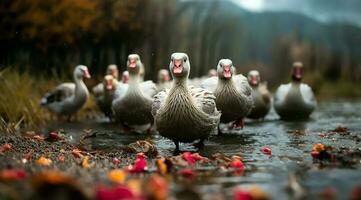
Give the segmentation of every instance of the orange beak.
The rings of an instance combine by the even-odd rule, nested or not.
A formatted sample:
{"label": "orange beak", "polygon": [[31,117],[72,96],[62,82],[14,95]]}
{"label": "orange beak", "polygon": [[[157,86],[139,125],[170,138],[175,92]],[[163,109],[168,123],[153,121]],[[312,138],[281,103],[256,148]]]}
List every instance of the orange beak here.
{"label": "orange beak", "polygon": [[83,77],[88,79],[92,77],[91,76],[87,68],[86,70],[85,68]]}

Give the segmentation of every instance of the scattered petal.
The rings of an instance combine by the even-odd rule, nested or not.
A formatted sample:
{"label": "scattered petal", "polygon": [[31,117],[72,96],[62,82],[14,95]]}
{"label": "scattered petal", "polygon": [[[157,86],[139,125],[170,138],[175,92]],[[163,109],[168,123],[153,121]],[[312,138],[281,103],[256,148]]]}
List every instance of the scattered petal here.
{"label": "scattered petal", "polygon": [[180,175],[185,178],[193,180],[191,179],[194,179],[196,176],[195,170],[194,172],[192,169],[181,169],[183,170],[179,170],[178,173]]}
{"label": "scattered petal", "polygon": [[113,158],[112,161],[113,164],[115,165],[119,165],[121,161],[117,158]]}
{"label": "scattered petal", "polygon": [[267,155],[270,155],[271,157],[272,153],[272,150],[268,147],[262,147],[261,150],[261,152]]}
{"label": "scattered petal", "polygon": [[138,153],[137,156],[136,161],[135,159],[134,164],[128,167],[128,171],[136,173],[143,172],[147,170],[147,162],[145,158],[145,155],[142,153]]}
{"label": "scattered petal", "polygon": [[0,180],[7,181],[20,180],[26,177],[26,172],[22,169],[5,169],[1,171],[0,172]]}
{"label": "scattered petal", "polygon": [[1,153],[2,153],[12,150],[12,144],[10,143],[6,143],[1,147],[0,152]]}
{"label": "scattered petal", "polygon": [[96,191],[96,199],[99,200],[110,200],[129,199],[135,199],[135,196],[133,192],[128,187],[121,185],[119,185],[113,188],[99,187],[98,187]]}

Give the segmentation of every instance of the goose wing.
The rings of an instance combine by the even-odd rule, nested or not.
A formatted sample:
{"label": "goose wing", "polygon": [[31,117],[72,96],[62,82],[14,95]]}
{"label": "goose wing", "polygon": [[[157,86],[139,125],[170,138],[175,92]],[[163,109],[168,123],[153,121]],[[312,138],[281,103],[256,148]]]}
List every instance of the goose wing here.
{"label": "goose wing", "polygon": [[218,77],[211,77],[209,78],[208,78],[202,81],[201,86],[203,88],[210,91],[215,91],[215,90],[217,86],[218,81]]}
{"label": "goose wing", "polygon": [[140,87],[143,94],[147,95],[147,96],[152,98],[153,96],[157,94],[157,89],[156,84],[151,81],[145,81],[141,83],[140,82]]}
{"label": "goose wing", "polygon": [[291,83],[287,84],[283,84],[278,87],[274,95],[274,102],[275,104],[279,104],[283,103],[291,87]]}
{"label": "goose wing", "polygon": [[306,84],[301,84],[300,88],[303,99],[305,102],[306,103],[311,105],[315,105],[317,104],[316,99],[312,90],[311,87]]}
{"label": "goose wing", "polygon": [[246,96],[251,97],[252,89],[248,82],[247,78],[244,76],[240,74],[239,74],[235,76],[234,75],[233,79],[237,89],[237,91]]}
{"label": "goose wing", "polygon": [[74,95],[75,89],[75,84],[73,83],[65,83],[58,85],[55,89],[45,94],[43,98],[41,99],[41,103],[42,105],[49,104],[51,103],[64,101],[66,99]]}
{"label": "goose wing", "polygon": [[156,94],[153,98],[152,111],[151,111],[153,116],[155,116],[156,115],[158,110],[162,107],[163,107],[167,96],[168,96],[169,90],[170,89],[163,89],[163,90]]}
{"label": "goose wing", "polygon": [[127,91],[129,86],[127,85],[129,84],[119,83],[118,83],[117,87],[114,93],[114,100],[116,99],[123,98],[125,95]]}
{"label": "goose wing", "polygon": [[198,88],[191,86],[190,85],[189,89],[192,96],[195,101],[196,106],[201,110],[206,113],[212,115],[218,112],[216,108],[216,101],[215,103],[216,98],[213,94],[213,93],[207,90],[202,88]]}

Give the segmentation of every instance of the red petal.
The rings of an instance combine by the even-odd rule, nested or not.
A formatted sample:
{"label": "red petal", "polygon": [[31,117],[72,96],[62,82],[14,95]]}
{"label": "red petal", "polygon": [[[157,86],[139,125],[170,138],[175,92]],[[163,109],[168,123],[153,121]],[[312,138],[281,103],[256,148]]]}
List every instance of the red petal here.
{"label": "red petal", "polygon": [[272,155],[272,150],[268,147],[262,147],[261,150],[261,152],[267,155]]}

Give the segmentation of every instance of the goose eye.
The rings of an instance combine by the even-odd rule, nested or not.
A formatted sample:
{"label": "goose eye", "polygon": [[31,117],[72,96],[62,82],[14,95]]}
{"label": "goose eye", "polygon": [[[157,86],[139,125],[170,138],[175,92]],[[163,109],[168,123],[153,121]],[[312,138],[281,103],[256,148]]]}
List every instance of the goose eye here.
{"label": "goose eye", "polygon": [[188,59],[184,58],[184,62],[188,61],[186,60]]}

